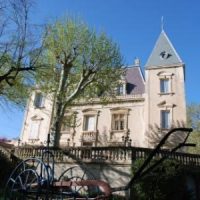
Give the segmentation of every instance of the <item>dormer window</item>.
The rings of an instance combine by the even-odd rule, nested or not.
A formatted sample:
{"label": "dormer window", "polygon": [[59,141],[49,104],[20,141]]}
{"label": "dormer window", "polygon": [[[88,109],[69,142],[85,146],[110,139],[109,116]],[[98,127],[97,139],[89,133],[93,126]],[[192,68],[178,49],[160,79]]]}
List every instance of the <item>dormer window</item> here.
{"label": "dormer window", "polygon": [[117,96],[121,96],[126,94],[126,83],[124,82],[120,82],[122,83],[119,83],[115,90],[117,92],[115,92]]}
{"label": "dormer window", "polygon": [[117,96],[119,96],[124,94],[124,87],[121,83],[119,86],[118,84],[117,91]]}

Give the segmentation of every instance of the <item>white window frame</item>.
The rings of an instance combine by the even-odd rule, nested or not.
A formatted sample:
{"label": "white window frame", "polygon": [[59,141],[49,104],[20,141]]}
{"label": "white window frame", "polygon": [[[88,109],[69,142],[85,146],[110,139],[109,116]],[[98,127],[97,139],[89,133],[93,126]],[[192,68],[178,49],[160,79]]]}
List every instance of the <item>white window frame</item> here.
{"label": "white window frame", "polygon": [[[128,130],[128,117],[129,109],[125,108],[116,107],[118,108],[113,108],[110,110],[111,114],[111,132],[124,132]],[[117,116],[115,115],[120,115],[118,116],[122,115],[124,116],[123,131],[120,127],[117,131],[115,128],[114,120],[114,116]],[[120,124],[118,125],[121,126]],[[120,123],[120,121],[118,122]]]}
{"label": "white window frame", "polygon": [[116,89],[116,95],[118,96],[125,95],[125,89],[124,84],[119,84]]}
{"label": "white window frame", "polygon": [[163,79],[165,78],[161,78],[160,81],[160,93],[163,94],[170,93],[170,80],[167,78]]}
{"label": "white window frame", "polygon": [[123,79],[121,80],[120,80],[115,88],[115,95],[117,96],[121,96],[126,95],[126,80],[125,82],[124,77],[120,77]]}
{"label": "white window frame", "polygon": [[160,115],[160,129],[164,129],[166,128],[162,127],[162,116],[161,112],[164,111],[169,112],[169,128],[167,128],[167,130],[171,128],[173,124],[173,119],[174,115],[173,117],[174,108],[177,106],[174,104],[169,104],[164,100],[165,101],[161,101],[157,106],[159,107]]}
{"label": "white window frame", "polygon": [[39,134],[40,130],[41,120],[32,120],[30,128],[29,137],[28,139],[31,140],[39,140]]}
{"label": "white window frame", "polygon": [[[96,132],[97,130],[97,118],[99,114],[99,111],[98,110],[90,109],[86,109],[82,111],[83,113],[83,120],[82,131],[85,132]],[[88,117],[93,117],[93,121],[94,119],[93,123],[95,124],[93,124],[93,128],[88,130],[87,128],[86,130],[86,124]]]}
{"label": "white window frame", "polygon": [[113,113],[112,116],[112,121],[111,130],[114,131],[124,131],[126,129],[125,124],[126,120],[125,117],[126,117],[124,113]]}
{"label": "white window frame", "polygon": [[[160,71],[157,75],[159,79],[159,95],[172,95],[174,94],[173,87],[172,82],[173,84],[173,78],[174,74],[172,73],[167,72],[163,71],[161,73]],[[162,81],[166,81],[167,85],[167,89],[163,88],[162,87],[162,83],[165,83]]]}
{"label": "white window frame", "polygon": [[161,129],[170,129],[171,125],[171,114],[169,109],[165,110],[161,110],[160,113],[160,125]]}
{"label": "white window frame", "polygon": [[96,130],[96,126],[95,128],[96,124],[96,119],[95,115],[86,115],[88,114],[84,115],[84,118],[83,131],[87,131],[90,132],[91,131],[92,132]]}

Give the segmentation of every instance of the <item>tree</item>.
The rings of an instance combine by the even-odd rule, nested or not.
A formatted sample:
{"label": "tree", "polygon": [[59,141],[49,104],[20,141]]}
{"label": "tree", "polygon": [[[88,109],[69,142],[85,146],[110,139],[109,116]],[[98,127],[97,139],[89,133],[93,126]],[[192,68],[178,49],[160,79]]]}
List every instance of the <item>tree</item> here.
{"label": "tree", "polygon": [[193,128],[193,133],[189,138],[189,142],[197,144],[195,148],[190,148],[187,150],[191,153],[195,153],[199,154],[200,150],[200,104],[194,103],[187,105],[187,120],[188,126]]}
{"label": "tree", "polygon": [[[8,0],[0,2],[0,99],[6,101],[8,100],[18,105],[23,105],[27,97],[27,84],[31,81],[26,79],[32,75],[28,72],[31,72],[35,70],[35,64],[42,49],[42,45],[37,42],[38,40],[34,34],[35,33],[35,27],[31,26],[29,18],[33,2],[33,0]],[[37,47],[37,53],[32,53]]]}
{"label": "tree", "polygon": [[120,54],[118,46],[113,41],[107,37],[105,33],[101,33],[97,34],[94,30],[92,30],[84,23],[78,20],[68,18],[63,20],[58,21],[47,27],[47,36],[44,44],[45,50],[41,57],[39,64],[45,67],[37,71],[36,81],[42,91],[49,94],[52,94],[52,98],[54,102],[53,115],[51,126],[52,133],[54,136],[54,145],[56,146],[58,141],[58,137],[59,136],[64,114],[66,112],[66,108],[70,107],[74,102],[80,100],[81,98],[88,99],[97,95],[98,94],[112,93],[114,88],[122,75],[122,58]]}

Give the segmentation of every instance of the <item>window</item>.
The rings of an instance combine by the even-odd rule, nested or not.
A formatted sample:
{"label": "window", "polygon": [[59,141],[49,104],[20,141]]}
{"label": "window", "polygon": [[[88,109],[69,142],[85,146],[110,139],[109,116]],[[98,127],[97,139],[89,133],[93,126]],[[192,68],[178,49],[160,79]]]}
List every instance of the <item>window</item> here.
{"label": "window", "polygon": [[173,89],[174,75],[175,74],[164,71],[162,71],[157,74],[157,75],[159,79],[160,83],[160,89],[159,94],[162,95],[164,94],[165,96],[166,94],[169,95],[169,94],[172,95],[174,94]]}
{"label": "window", "polygon": [[120,83],[118,83],[115,89],[115,95],[119,96],[127,94],[126,93],[126,82],[124,81],[120,81]]}
{"label": "window", "polygon": [[126,129],[125,128],[125,115],[123,114],[113,114],[112,117],[112,130],[118,130],[118,131]]}
{"label": "window", "polygon": [[42,94],[42,93],[39,92],[35,94],[34,105],[36,108],[39,108],[43,107],[44,102],[44,98]]}
{"label": "window", "polygon": [[164,129],[169,129],[170,127],[170,111],[168,110],[162,110],[161,113],[161,128]]}
{"label": "window", "polygon": [[122,84],[118,85],[116,93],[118,93],[115,95],[121,96],[119,95],[124,95],[125,91],[124,93],[124,86],[125,85]]}
{"label": "window", "polygon": [[38,120],[36,121],[32,121],[31,128],[29,136],[29,140],[35,140],[39,139],[38,136],[39,135],[40,121]]}
{"label": "window", "polygon": [[95,116],[93,115],[85,115],[84,118],[84,125],[83,130],[86,131],[95,131]]}
{"label": "window", "polygon": [[160,79],[160,93],[169,93],[170,92],[169,89],[169,79]]}

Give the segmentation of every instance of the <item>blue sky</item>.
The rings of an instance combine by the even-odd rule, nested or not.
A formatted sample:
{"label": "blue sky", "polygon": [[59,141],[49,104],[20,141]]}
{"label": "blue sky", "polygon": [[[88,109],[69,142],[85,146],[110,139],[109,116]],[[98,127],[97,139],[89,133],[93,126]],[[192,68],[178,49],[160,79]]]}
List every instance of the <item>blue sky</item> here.
{"label": "blue sky", "polygon": [[[187,103],[195,102],[200,104],[200,91],[197,89],[200,84],[200,10],[200,0],[169,0],[165,1],[157,0],[108,0],[104,1],[100,0],[39,0],[35,2],[32,18],[32,22],[39,24],[50,22],[66,15],[77,16],[81,18],[93,28],[99,31],[103,31],[120,45],[121,52],[124,57],[125,64],[133,64],[134,58],[138,57],[141,61],[141,65],[144,66],[152,50],[161,30],[161,17],[164,16],[164,29],[175,48],[186,66],[186,97]],[[9,108],[5,107],[0,107],[0,136],[11,138],[19,136],[23,121],[23,111],[12,108]]]}

